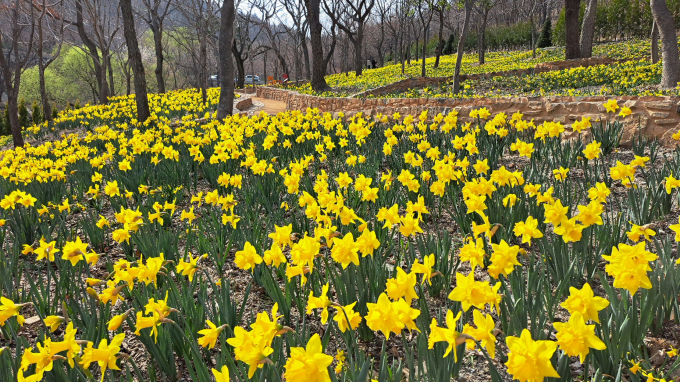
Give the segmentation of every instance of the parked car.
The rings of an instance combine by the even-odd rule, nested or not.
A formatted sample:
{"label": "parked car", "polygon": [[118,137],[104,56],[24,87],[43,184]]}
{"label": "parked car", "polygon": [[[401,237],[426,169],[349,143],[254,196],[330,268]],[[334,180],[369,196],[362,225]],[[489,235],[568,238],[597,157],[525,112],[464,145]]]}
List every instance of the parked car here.
{"label": "parked car", "polygon": [[248,85],[257,84],[261,84],[261,82],[259,76],[255,75],[246,75],[245,80],[245,84]]}

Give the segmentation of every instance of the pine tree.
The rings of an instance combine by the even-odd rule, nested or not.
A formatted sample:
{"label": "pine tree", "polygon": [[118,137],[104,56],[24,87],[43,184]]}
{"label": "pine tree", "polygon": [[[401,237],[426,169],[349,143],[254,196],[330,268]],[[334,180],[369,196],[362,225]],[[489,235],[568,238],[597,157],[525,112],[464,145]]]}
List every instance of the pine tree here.
{"label": "pine tree", "polygon": [[33,124],[37,125],[41,124],[43,120],[42,116],[41,109],[37,101],[34,100],[32,107],[32,120]]}
{"label": "pine tree", "polygon": [[537,45],[538,48],[544,48],[552,46],[551,35],[552,37],[552,27],[550,18],[546,18],[546,20],[543,26]]}
{"label": "pine tree", "polygon": [[455,34],[451,33],[448,38],[447,42],[446,42],[444,47],[443,52],[444,55],[448,55],[453,54],[454,50],[455,42]]}
{"label": "pine tree", "polygon": [[7,106],[5,106],[3,119],[4,123],[3,122],[4,127],[4,131],[3,135],[10,135],[11,133],[11,127],[9,119],[9,111]]}
{"label": "pine tree", "polygon": [[[8,135],[8,129],[9,131],[8,127],[6,132],[6,127],[4,121],[4,119],[2,115],[0,115],[0,136]],[[6,108],[5,109],[6,111]]]}
{"label": "pine tree", "polygon": [[20,101],[19,108],[19,123],[22,129],[23,128],[28,127],[29,123],[29,117],[28,108],[27,110],[25,99],[22,98]]}

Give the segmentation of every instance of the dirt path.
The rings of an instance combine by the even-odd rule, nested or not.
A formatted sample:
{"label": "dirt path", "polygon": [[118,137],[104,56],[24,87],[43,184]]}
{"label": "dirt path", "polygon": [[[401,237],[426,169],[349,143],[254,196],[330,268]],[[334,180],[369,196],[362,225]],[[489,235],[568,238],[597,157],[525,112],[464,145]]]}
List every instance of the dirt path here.
{"label": "dirt path", "polygon": [[257,97],[253,97],[253,101],[257,101],[264,104],[264,108],[261,110],[269,114],[274,115],[278,114],[280,112],[285,112],[287,109],[287,105],[285,102],[267,99]]}

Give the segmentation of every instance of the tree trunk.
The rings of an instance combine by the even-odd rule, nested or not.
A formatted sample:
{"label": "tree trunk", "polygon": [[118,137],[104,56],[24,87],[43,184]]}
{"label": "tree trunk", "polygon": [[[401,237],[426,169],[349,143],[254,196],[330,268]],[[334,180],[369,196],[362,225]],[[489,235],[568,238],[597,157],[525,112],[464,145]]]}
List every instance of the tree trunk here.
{"label": "tree trunk", "polygon": [[[244,61],[241,56],[240,52],[236,49],[236,41],[234,40],[232,47],[232,51],[234,58],[236,62],[237,74],[238,72],[237,82],[236,86],[241,89],[244,87],[245,77]],[[282,66],[284,74],[287,73],[287,69]]]}
{"label": "tree trunk", "polygon": [[592,57],[592,52],[594,33],[596,18],[597,0],[588,0],[587,6],[583,21],[580,38],[580,53],[582,58],[588,58]]}
{"label": "tree trunk", "polygon": [[15,148],[24,146],[24,142],[21,129],[20,122],[18,116],[18,103],[17,99],[18,95],[18,90],[8,92],[8,100],[5,106],[8,108],[9,120],[13,139],[13,143]]}
{"label": "tree trunk", "polygon": [[534,22],[534,18],[533,13],[530,18],[531,38],[532,57],[536,59],[537,53],[537,39],[538,41],[536,26]]}
{"label": "tree trunk", "polygon": [[47,96],[45,76],[45,63],[43,59],[43,38],[42,17],[39,22],[38,35],[38,61],[39,77],[39,81],[41,100],[44,117],[47,122],[52,120],[51,106]]}
{"label": "tree trunk", "polygon": [[[102,104],[107,104],[109,96],[109,89],[107,80],[106,75],[106,66],[104,61],[102,66],[100,66],[100,71],[99,80],[100,78],[99,86],[99,90],[100,90],[99,94],[100,100],[98,101]],[[94,59],[93,62],[97,62]],[[94,67],[96,68],[96,63]]]}
{"label": "tree trunk", "polygon": [[111,55],[107,55],[106,61],[109,80],[109,92],[110,96],[115,96],[115,84],[114,80],[112,64],[111,59]]}
{"label": "tree trunk", "polygon": [[580,0],[565,0],[565,24],[566,40],[565,59],[577,59],[581,57],[579,42],[579,18]]}
{"label": "tree trunk", "polygon": [[355,75],[360,76],[363,71],[363,67],[364,63],[362,57],[362,51],[364,27],[363,22],[359,22],[358,24],[355,41],[354,40],[355,52]]}
{"label": "tree trunk", "polygon": [[662,60],[663,64],[661,84],[662,88],[675,88],[680,80],[680,59],[674,22],[672,15],[668,8],[665,0],[650,0],[650,7],[656,24],[658,28],[661,39]]}
{"label": "tree trunk", "polygon": [[415,53],[414,55],[416,63],[417,63],[419,55],[420,50],[419,41],[419,36],[417,36],[415,40],[416,45],[415,49]]}
{"label": "tree trunk", "polygon": [[208,77],[207,68],[207,44],[206,39],[209,37],[205,35],[199,41],[200,68],[199,82],[201,90],[202,101],[205,106],[207,103],[207,81]]}
{"label": "tree trunk", "polygon": [[409,24],[407,34],[406,32],[407,40],[406,44],[404,47],[406,59],[406,63],[410,66],[411,62],[411,27]]}
{"label": "tree trunk", "polygon": [[45,67],[42,61],[42,54],[39,54],[39,82],[41,98],[43,113],[46,121],[52,121],[51,106],[47,96],[45,74]]}
{"label": "tree trunk", "polygon": [[485,33],[487,22],[488,15],[488,11],[484,10],[482,12],[482,22],[479,30],[478,37],[478,60],[480,65],[483,65],[485,62]]}
{"label": "tree trunk", "polygon": [[108,99],[108,86],[106,83],[106,74],[102,67],[104,66],[100,60],[99,50],[92,40],[87,35],[82,13],[82,0],[76,0],[75,4],[76,12],[76,25],[80,39],[88,50],[93,63],[96,81],[99,88],[99,99],[100,103],[105,104]]}
{"label": "tree trunk", "polygon": [[426,27],[423,32],[424,40],[423,46],[422,49],[422,54],[421,73],[421,77],[426,77],[426,56],[428,32],[428,28]]}
{"label": "tree trunk", "polygon": [[221,10],[221,21],[219,39],[220,80],[220,93],[217,116],[217,120],[221,120],[233,113],[234,87],[233,75],[234,71],[232,52],[231,48],[233,43],[233,26],[235,18],[234,0],[225,0],[222,5]]}
{"label": "tree trunk", "polygon": [[134,79],[135,95],[137,111],[137,118],[139,122],[145,122],[150,116],[150,111],[147,94],[145,72],[138,44],[134,22],[131,0],[120,0],[120,4],[123,21],[124,32],[128,53],[129,61],[134,74]]}
{"label": "tree trunk", "polygon": [[154,40],[156,63],[155,73],[158,93],[165,93],[166,91],[163,69],[164,57],[163,53],[162,40],[162,34],[163,32],[159,24],[152,29]]}
{"label": "tree trunk", "polygon": [[300,33],[301,44],[303,55],[305,74],[306,79],[311,79],[311,74],[310,61],[309,52],[306,40],[306,36],[302,33]]}
{"label": "tree trunk", "polygon": [[465,17],[463,27],[458,44],[457,52],[457,56],[455,69],[454,76],[453,93],[456,94],[460,91],[460,72],[462,64],[464,45],[467,35],[469,27],[472,8],[472,0],[465,0]]}
{"label": "tree trunk", "polygon": [[330,89],[325,80],[325,66],[323,50],[322,35],[323,28],[320,22],[320,0],[305,0],[305,4],[307,11],[307,20],[309,25],[310,35],[310,40],[312,52],[312,63],[311,86],[314,91],[320,93]]}
{"label": "tree trunk", "polygon": [[654,21],[652,26],[651,41],[651,60],[653,64],[656,64],[659,60],[659,49],[658,45],[659,33],[658,27],[655,21]]}
{"label": "tree trunk", "polygon": [[384,23],[381,23],[381,35],[378,46],[377,47],[378,59],[378,63],[380,67],[384,67],[384,59],[385,53],[383,49],[385,37]]}
{"label": "tree trunk", "polygon": [[439,25],[438,36],[439,42],[436,51],[436,56],[434,65],[434,69],[438,68],[440,63],[440,56],[442,55],[442,51],[444,46],[443,34],[444,22],[444,10],[440,8],[439,13]]}

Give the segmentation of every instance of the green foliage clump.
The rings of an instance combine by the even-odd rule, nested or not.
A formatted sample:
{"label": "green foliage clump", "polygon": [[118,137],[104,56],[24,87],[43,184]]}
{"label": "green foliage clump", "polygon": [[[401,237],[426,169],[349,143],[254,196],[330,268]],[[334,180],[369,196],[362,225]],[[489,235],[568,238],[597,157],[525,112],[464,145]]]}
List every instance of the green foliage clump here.
{"label": "green foliage clump", "polygon": [[41,109],[37,101],[35,100],[34,99],[32,106],[32,120],[33,124],[40,124],[44,121],[43,120]]}
{"label": "green foliage clump", "polygon": [[52,120],[56,119],[58,116],[58,110],[56,102],[52,104]]}
{"label": "green foliage clump", "polygon": [[552,46],[552,41],[551,37],[552,33],[552,23],[550,18],[546,18],[546,20],[544,24],[537,43],[537,48],[546,48]]}
{"label": "green foliage clump", "polygon": [[74,110],[76,110],[80,108],[81,107],[80,104],[80,100],[77,100],[74,106]]}
{"label": "green foliage clump", "polygon": [[[488,28],[485,33],[485,44],[487,49],[492,51],[501,50],[510,50],[522,47],[527,47],[531,45],[531,26],[529,22],[524,22],[508,26],[504,25]],[[478,37],[476,33],[469,33],[466,38],[464,46],[466,51],[472,51],[477,49]]]}
{"label": "green foliage clump", "polygon": [[455,49],[455,36],[452,32],[449,36],[447,41],[443,49],[443,54],[445,55],[449,55],[454,53]]}
{"label": "green foliage clump", "polygon": [[0,136],[4,136],[9,134],[9,127],[7,123],[6,125],[2,115],[0,115]]}
{"label": "green foliage clump", "polygon": [[29,126],[29,114],[28,110],[26,106],[26,103],[24,98],[20,98],[19,109],[19,123],[22,129]]}
{"label": "green foliage clump", "polygon": [[5,105],[4,114],[2,119],[3,121],[3,125],[4,127],[2,135],[10,135],[11,133],[11,126],[9,118],[9,111],[7,105]]}

